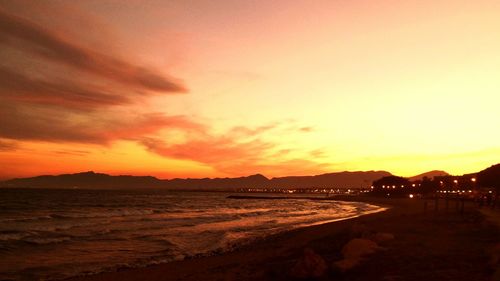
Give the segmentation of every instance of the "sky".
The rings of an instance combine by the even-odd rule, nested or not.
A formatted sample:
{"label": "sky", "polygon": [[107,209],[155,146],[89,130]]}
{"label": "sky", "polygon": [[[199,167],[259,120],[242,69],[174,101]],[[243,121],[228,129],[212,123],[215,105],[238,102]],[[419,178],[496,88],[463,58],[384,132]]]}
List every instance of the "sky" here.
{"label": "sky", "polygon": [[114,0],[58,1],[0,1],[0,178],[94,171],[115,174],[152,175],[161,178],[192,177],[232,177],[261,173],[267,176],[306,175],[343,171],[384,170],[400,176],[410,176],[436,169],[455,174],[476,172],[500,161],[500,31],[500,2],[495,0],[418,0],[238,1],[226,0],[118,1]]}

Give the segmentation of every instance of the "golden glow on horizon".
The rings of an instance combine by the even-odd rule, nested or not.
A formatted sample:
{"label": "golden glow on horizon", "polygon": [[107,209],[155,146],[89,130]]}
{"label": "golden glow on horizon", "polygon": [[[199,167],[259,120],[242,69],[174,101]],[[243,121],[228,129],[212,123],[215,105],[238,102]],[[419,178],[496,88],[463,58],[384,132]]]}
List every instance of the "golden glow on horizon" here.
{"label": "golden glow on horizon", "polygon": [[[10,168],[0,177],[23,176],[92,170],[117,174],[152,175],[165,178],[190,177],[238,176],[259,173],[269,176],[312,174],[348,170],[385,170],[401,176],[411,176],[431,170],[443,170],[455,174],[475,172],[498,162],[500,155],[500,132],[495,126],[499,119],[500,63],[500,2],[491,0],[465,1],[348,1],[271,1],[186,1],[152,2],[147,6],[131,1],[118,6],[106,1],[87,1],[73,4],[73,10],[105,25],[106,31],[116,35],[108,44],[122,56],[182,78],[190,92],[182,95],[150,95],[147,100],[118,108],[124,112],[150,112],[187,117],[188,121],[174,119],[175,126],[155,129],[165,123],[125,128],[106,136],[112,140],[101,145],[80,142],[19,140],[0,137],[0,166]],[[42,17],[34,16],[36,7],[19,14],[64,34],[78,33],[78,26],[73,30]],[[108,40],[107,34],[97,32],[77,38],[89,46]],[[2,149],[2,142],[16,142],[17,150]],[[95,113],[99,120],[109,118],[103,113]]]}
{"label": "golden glow on horizon", "polygon": [[146,151],[141,147],[132,142],[121,141],[116,143],[111,147],[89,146],[80,146],[76,151],[73,145],[56,145],[45,143],[24,143],[22,150],[29,152],[29,158],[24,154],[16,152],[2,152],[4,157],[2,161],[9,170],[5,173],[6,177],[14,177],[19,175],[30,176],[45,174],[74,173],[92,170],[98,172],[116,175],[128,174],[139,175],[153,175],[160,178],[190,177],[204,177],[217,175],[212,168],[190,161],[169,159]]}

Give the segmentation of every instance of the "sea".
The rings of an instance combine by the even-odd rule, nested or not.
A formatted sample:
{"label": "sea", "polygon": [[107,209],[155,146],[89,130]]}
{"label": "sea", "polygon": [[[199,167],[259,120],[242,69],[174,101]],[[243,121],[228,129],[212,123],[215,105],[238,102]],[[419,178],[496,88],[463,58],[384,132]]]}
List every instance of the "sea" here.
{"label": "sea", "polygon": [[0,280],[55,280],[131,267],[140,267],[229,251],[270,235],[303,227],[351,218],[383,210],[383,208],[365,203],[302,199],[291,196],[286,200],[228,199],[229,193],[217,192],[178,192],[162,190],[112,190],[0,189]]}

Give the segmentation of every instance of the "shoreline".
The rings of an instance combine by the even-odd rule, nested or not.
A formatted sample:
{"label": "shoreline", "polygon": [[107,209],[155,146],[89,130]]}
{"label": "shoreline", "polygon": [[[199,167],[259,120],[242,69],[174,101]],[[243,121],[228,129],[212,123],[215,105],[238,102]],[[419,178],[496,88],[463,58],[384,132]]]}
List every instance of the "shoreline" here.
{"label": "shoreline", "polygon": [[[491,245],[498,243],[498,228],[484,222],[474,206],[467,206],[465,214],[460,214],[451,210],[433,213],[431,206],[424,210],[424,200],[404,199],[390,199],[370,197],[360,197],[336,196],[327,198],[331,200],[361,202],[389,208],[383,211],[342,220],[295,229],[282,233],[275,234],[250,243],[235,250],[218,255],[198,257],[140,268],[127,268],[112,272],[107,272],[71,278],[64,280],[83,281],[118,280],[122,281],[135,280],[290,280],[290,270],[301,256],[304,248],[311,248],[323,258],[330,268],[332,263],[341,259],[341,249],[349,240],[360,236],[359,229],[372,232],[386,232],[394,234],[395,239],[382,246],[389,250],[375,253],[357,267],[345,273],[340,273],[330,269],[321,280],[366,280],[381,280],[397,271],[392,265],[402,262],[393,260],[395,255],[401,260],[410,262],[412,255],[411,251],[419,251],[420,258],[417,266],[432,266],[435,261],[447,270],[446,276],[434,279],[432,274],[414,270],[406,270],[406,278],[394,280],[444,280],[451,278],[457,280],[487,280],[494,270],[488,265],[488,256],[486,249]],[[456,244],[440,243],[439,236],[460,240]],[[474,242],[473,236],[468,237],[463,234],[473,235],[478,233],[485,237],[477,243],[467,243],[468,239]],[[420,251],[426,242],[430,243],[430,255]],[[471,261],[465,268],[461,260],[454,260],[452,255]],[[462,249],[455,247],[464,243],[469,246]],[[421,276],[417,279],[407,278],[411,276]],[[374,278],[379,274],[380,279]],[[447,227],[448,224],[456,228]],[[440,271],[439,266],[435,270]]]}

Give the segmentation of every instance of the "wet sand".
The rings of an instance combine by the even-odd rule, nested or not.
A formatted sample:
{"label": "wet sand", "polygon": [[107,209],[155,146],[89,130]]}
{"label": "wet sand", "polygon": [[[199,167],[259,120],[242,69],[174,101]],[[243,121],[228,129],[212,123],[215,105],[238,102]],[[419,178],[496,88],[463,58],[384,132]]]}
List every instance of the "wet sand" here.
{"label": "wet sand", "polygon": [[[391,207],[386,211],[352,219],[303,228],[272,236],[244,247],[233,252],[207,257],[202,257],[136,269],[125,269],[118,271],[70,279],[83,281],[118,280],[123,281],[138,280],[295,280],[290,272],[302,255],[304,248],[311,248],[325,260],[329,268],[327,273],[315,280],[452,280],[456,281],[465,280],[494,280],[495,270],[499,267],[490,265],[492,247],[499,243],[500,232],[497,226],[491,222],[470,202],[466,204],[463,212],[452,202],[445,211],[443,201],[439,206],[439,211],[434,210],[434,200],[427,201],[426,208],[423,199],[384,199],[364,197],[338,197],[343,200],[363,201]],[[341,249],[349,240],[375,232],[386,232],[394,234],[395,238],[382,244],[383,249],[365,258],[359,265],[344,273],[336,270],[332,263],[341,259]]]}

